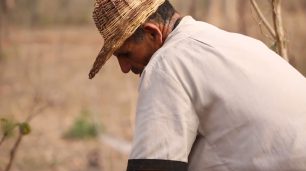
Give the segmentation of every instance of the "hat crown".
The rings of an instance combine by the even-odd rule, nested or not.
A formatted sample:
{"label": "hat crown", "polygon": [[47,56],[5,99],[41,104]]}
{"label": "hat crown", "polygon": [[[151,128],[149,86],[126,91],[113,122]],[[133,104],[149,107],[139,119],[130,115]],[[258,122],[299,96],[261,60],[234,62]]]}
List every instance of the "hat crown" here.
{"label": "hat crown", "polygon": [[127,38],[131,36],[138,27],[145,22],[147,18],[157,10],[157,8],[166,0],[96,0],[93,13],[93,18],[97,28],[104,39],[104,45],[99,53],[91,70],[89,76],[92,79],[105,63],[111,56],[116,49],[120,47]]}
{"label": "hat crown", "polygon": [[[93,14],[93,18],[95,22],[96,26],[101,34],[104,38],[105,39],[110,39],[114,33],[118,33],[118,31],[121,33],[129,22],[132,18],[133,14],[137,13],[137,7],[138,7],[142,4],[143,0],[96,0],[95,6]],[[150,1],[152,0],[147,0]]]}

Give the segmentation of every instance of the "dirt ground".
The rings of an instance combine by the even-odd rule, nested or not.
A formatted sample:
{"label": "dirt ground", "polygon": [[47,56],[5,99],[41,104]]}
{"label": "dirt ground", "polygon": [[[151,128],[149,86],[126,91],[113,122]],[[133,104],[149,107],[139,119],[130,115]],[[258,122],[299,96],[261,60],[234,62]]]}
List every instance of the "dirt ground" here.
{"label": "dirt ground", "polygon": [[[40,110],[30,123],[32,128],[31,134],[24,137],[11,171],[80,171],[87,170],[104,171],[121,171],[126,169],[127,155],[119,152],[115,149],[103,143],[100,139],[79,141],[73,140],[67,140],[63,138],[64,133],[69,129],[82,110],[88,110],[96,124],[105,128],[100,132],[131,142],[131,128],[136,98],[137,84],[138,77],[123,75],[117,65],[115,59],[111,59],[108,65],[102,69],[95,79],[89,80],[87,74],[101,46],[102,42],[100,35],[93,27],[22,30],[14,29],[10,32],[10,38],[12,45],[6,49],[6,57],[1,60],[0,66],[0,118],[9,118],[19,122],[23,121],[30,115]],[[4,168],[8,160],[9,152],[17,135],[7,140],[0,148],[0,168]]]}

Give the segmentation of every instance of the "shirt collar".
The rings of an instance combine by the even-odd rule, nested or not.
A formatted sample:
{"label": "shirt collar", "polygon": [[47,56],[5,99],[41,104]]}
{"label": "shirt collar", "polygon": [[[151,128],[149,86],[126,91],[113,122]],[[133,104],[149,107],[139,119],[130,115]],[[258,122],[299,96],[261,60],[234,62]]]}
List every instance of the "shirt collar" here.
{"label": "shirt collar", "polygon": [[179,33],[180,29],[182,26],[191,22],[196,21],[190,16],[186,16],[182,18],[181,18],[179,22],[174,24],[176,25],[175,26],[172,32],[170,33],[165,41],[165,43],[174,36]]}

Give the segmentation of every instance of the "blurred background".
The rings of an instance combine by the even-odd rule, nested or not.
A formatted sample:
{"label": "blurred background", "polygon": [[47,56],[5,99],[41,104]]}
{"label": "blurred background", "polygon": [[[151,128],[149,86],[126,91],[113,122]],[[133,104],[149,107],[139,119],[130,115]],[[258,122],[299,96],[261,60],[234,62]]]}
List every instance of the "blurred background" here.
{"label": "blurred background", "polygon": [[[4,170],[10,159],[10,153],[19,135],[18,129],[13,127],[18,123],[28,123],[31,128],[30,135],[24,135],[16,151],[11,170],[16,171],[119,171],[125,170],[133,129],[133,124],[137,93],[138,77],[131,74],[123,75],[113,57],[93,80],[89,80],[87,75],[103,42],[91,18],[91,13],[93,6],[94,0],[0,0],[0,112],[1,126],[0,139],[6,133],[5,140],[0,143],[0,170]],[[273,47],[274,42],[247,0],[170,0],[181,13],[212,24],[229,31],[245,34],[264,41],[269,47]],[[283,0],[282,6],[285,32],[289,48],[290,63],[299,70],[302,74],[306,75],[306,22],[306,0]],[[271,9],[270,0],[259,0],[257,1],[265,16],[271,21]]]}

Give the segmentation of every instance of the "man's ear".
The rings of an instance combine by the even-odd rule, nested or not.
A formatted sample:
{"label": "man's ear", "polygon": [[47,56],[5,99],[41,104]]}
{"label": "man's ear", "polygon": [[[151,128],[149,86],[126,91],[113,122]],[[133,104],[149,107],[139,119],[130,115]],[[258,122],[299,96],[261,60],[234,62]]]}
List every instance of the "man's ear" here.
{"label": "man's ear", "polygon": [[153,23],[148,22],[143,24],[143,28],[148,35],[150,39],[151,39],[155,42],[161,44],[163,43],[163,37],[162,33],[160,29],[157,25]]}

